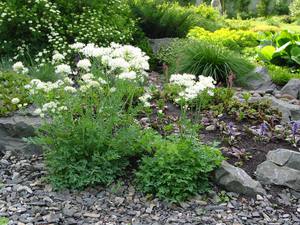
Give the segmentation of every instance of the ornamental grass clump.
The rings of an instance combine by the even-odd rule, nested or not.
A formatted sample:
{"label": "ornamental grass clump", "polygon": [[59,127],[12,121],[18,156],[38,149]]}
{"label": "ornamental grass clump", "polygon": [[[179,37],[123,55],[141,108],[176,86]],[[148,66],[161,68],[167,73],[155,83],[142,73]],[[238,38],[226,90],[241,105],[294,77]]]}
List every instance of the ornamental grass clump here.
{"label": "ornamental grass clump", "polygon": [[163,52],[161,58],[170,66],[170,73],[189,73],[194,74],[197,76],[201,75],[206,76],[211,76],[215,81],[224,83],[225,85],[228,81],[228,77],[232,74],[236,77],[237,80],[243,81],[243,79],[253,71],[254,67],[252,64],[238,54],[229,50],[224,47],[220,45],[214,45],[210,43],[205,41],[189,40],[180,40],[174,42],[169,48],[166,52],[164,56]]}

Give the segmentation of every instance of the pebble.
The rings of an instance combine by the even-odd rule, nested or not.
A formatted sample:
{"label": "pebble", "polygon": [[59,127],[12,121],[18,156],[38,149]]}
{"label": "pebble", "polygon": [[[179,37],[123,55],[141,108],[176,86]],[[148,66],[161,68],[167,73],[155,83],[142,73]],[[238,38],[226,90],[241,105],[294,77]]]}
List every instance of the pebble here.
{"label": "pebble", "polygon": [[[233,193],[227,193],[230,200],[225,202],[220,199],[217,191],[210,191],[208,195],[199,195],[177,206],[168,204],[157,199],[149,199],[136,191],[132,185],[124,185],[122,192],[112,193],[109,189],[97,188],[81,191],[71,191],[55,192],[49,184],[45,183],[44,179],[46,172],[43,163],[43,158],[22,159],[22,160],[12,157],[6,157],[7,164],[0,164],[0,176],[3,186],[0,190],[0,217],[7,217],[15,225],[53,224],[80,225],[113,225],[117,224],[148,225],[159,225],[163,224],[174,225],[194,225],[198,224],[213,225],[248,225],[252,224],[275,225],[299,225],[300,209],[300,203],[290,191],[282,191],[279,197],[270,195],[268,199],[259,195],[254,199],[243,198]],[[13,177],[19,182],[11,182]],[[1,173],[1,171],[10,171],[10,173]],[[32,172],[31,168],[35,168],[35,172]],[[273,204],[274,200],[279,201]],[[36,173],[33,177],[30,175]],[[285,204],[289,201],[289,205]],[[3,157],[0,162],[4,160]]]}

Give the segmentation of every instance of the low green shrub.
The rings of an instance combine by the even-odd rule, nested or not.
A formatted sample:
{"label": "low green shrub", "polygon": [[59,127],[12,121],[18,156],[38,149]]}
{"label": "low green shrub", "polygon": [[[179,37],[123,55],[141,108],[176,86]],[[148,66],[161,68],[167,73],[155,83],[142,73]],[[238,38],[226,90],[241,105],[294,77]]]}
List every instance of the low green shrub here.
{"label": "low green shrub", "polygon": [[144,157],[139,168],[138,172],[136,172],[136,180],[139,187],[142,192],[150,194],[153,194],[159,198],[171,202],[178,202],[183,201],[196,194],[207,191],[209,187],[209,174],[222,163],[223,158],[219,150],[212,147],[199,144],[199,142],[193,138],[187,137],[174,136],[161,142],[156,145],[157,149],[153,157],[149,156]]}
{"label": "low green shrub", "polygon": [[151,38],[176,37],[183,37],[187,34],[189,29],[195,26],[203,27],[208,30],[216,30],[222,26],[222,19],[218,13],[212,8],[205,5],[201,5],[197,7],[193,6],[181,6],[177,3],[171,3],[166,1],[156,0],[131,0],[131,6],[132,10],[136,17],[139,18],[139,22],[140,26],[147,36]]}
{"label": "low green shrub", "polygon": [[295,78],[300,79],[300,73],[294,72],[293,74],[290,69],[290,68],[281,67],[273,65],[268,65],[268,70],[273,82],[278,85],[280,86],[284,86],[289,80]]}
{"label": "low green shrub", "polygon": [[227,47],[232,50],[240,50],[246,47],[255,47],[259,44],[258,39],[258,34],[255,32],[251,31],[235,30],[231,30],[227,28],[223,28],[215,31],[216,32],[210,32],[200,27],[196,27],[192,29],[188,33],[187,37],[192,38],[194,38],[198,40],[203,40],[208,41],[214,43],[222,44],[223,46]]}
{"label": "low green shrub", "polygon": [[126,1],[114,0],[99,1],[95,0],[85,1],[82,0],[73,2],[66,0],[45,0],[33,1],[23,0],[17,1],[5,0],[0,2],[0,10],[1,14],[0,21],[0,57],[7,55],[11,57],[25,57],[29,61],[35,60],[35,58],[43,58],[51,56],[53,50],[57,50],[61,52],[65,51],[70,43],[77,42],[91,43],[94,42],[100,45],[107,45],[111,42],[127,43],[132,41],[132,36],[135,31],[135,23],[131,15],[130,10]]}
{"label": "low green shrub", "polygon": [[189,40],[179,40],[173,42],[166,50],[162,50],[159,56],[161,60],[167,63],[170,67],[170,74],[179,73],[189,73],[197,75],[211,76],[218,82],[223,82],[221,83],[226,84],[228,76],[232,71],[235,75],[237,80],[242,81],[244,77],[252,72],[254,68],[252,64],[243,58],[238,54],[232,51],[231,51],[220,45],[214,45],[210,43],[205,41]]}
{"label": "low green shrub", "polygon": [[28,95],[28,91],[23,87],[29,82],[30,78],[25,75],[19,74],[12,72],[1,72],[0,70],[0,116],[6,116],[10,113],[22,107],[27,105],[29,102]]}

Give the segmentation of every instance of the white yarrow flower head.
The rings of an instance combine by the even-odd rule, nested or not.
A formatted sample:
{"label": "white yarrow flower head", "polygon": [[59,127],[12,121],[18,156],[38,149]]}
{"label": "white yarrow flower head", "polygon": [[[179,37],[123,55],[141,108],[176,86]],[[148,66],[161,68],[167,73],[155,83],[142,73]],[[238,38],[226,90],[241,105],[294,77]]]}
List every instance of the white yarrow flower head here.
{"label": "white yarrow flower head", "polygon": [[134,80],[138,77],[137,76],[136,72],[132,71],[128,72],[125,72],[121,73],[118,77],[120,78],[118,79],[127,80]]}
{"label": "white yarrow flower head", "polygon": [[85,44],[78,42],[75,43],[71,45],[70,46],[71,49],[79,50],[85,47]]}
{"label": "white yarrow flower head", "polygon": [[86,71],[89,71],[91,66],[92,66],[90,60],[88,59],[82,59],[84,60],[80,60],[77,64],[77,67]]}
{"label": "white yarrow flower head", "polygon": [[55,73],[59,74],[68,75],[72,73],[71,67],[69,65],[65,64],[61,64],[57,66],[56,65]]}
{"label": "white yarrow flower head", "polygon": [[20,62],[16,62],[12,67],[14,72],[24,74],[28,73],[29,69],[28,71],[28,68],[25,67],[22,62],[18,61]]}
{"label": "white yarrow flower head", "polygon": [[11,101],[12,104],[17,105],[19,102],[20,104],[20,99],[18,98],[13,98]]}
{"label": "white yarrow flower head", "polygon": [[55,63],[63,61],[65,58],[65,56],[64,55],[57,52],[52,56],[52,62]]}

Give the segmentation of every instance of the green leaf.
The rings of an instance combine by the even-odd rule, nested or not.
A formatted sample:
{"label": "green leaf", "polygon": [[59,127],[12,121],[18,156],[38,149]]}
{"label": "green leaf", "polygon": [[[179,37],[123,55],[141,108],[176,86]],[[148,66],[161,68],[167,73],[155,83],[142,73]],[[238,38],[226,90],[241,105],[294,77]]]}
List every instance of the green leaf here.
{"label": "green leaf", "polygon": [[300,65],[300,47],[293,47],[291,51],[291,59],[296,62],[296,63]]}
{"label": "green leaf", "polygon": [[276,48],[273,46],[266,46],[262,48],[260,52],[261,57],[265,60],[270,61],[272,59],[274,52],[275,54]]}

